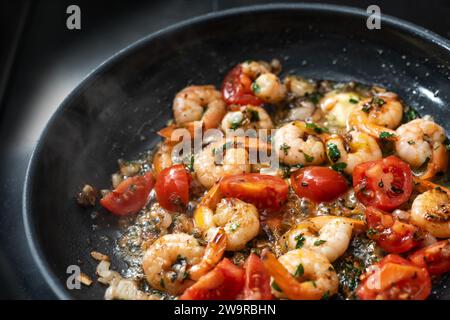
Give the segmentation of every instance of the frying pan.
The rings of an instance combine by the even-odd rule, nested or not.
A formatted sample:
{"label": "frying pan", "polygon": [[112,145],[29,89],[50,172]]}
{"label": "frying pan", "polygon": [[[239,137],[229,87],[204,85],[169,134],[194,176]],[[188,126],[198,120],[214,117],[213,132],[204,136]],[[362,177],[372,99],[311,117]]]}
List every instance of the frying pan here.
{"label": "frying pan", "polygon": [[[27,239],[36,262],[48,283],[60,299],[102,299],[106,288],[99,284],[69,291],[66,287],[68,265],[79,265],[82,271],[95,279],[96,262],[88,255],[92,249],[112,256],[112,268],[120,270],[126,267],[120,259],[114,256],[114,241],[121,232],[120,220],[100,209],[88,210],[78,207],[73,197],[86,182],[100,188],[110,187],[110,173],[117,171],[116,159],[120,158],[133,159],[145,150],[153,147],[159,140],[155,132],[171,117],[171,103],[176,92],[190,84],[214,84],[218,86],[225,73],[235,64],[247,59],[281,59],[284,74],[296,73],[306,77],[346,81],[353,80],[370,84],[374,83],[391,89],[422,114],[431,114],[439,124],[450,130],[450,124],[447,106],[450,102],[450,43],[426,29],[383,15],[380,30],[369,30],[366,26],[367,13],[357,9],[328,5],[304,4],[281,4],[247,7],[210,14],[183,22],[146,37],[119,52],[96,69],[67,97],[51,119],[40,138],[29,165],[24,193],[23,210]],[[450,299],[450,279],[443,279],[433,292],[432,298]]]}

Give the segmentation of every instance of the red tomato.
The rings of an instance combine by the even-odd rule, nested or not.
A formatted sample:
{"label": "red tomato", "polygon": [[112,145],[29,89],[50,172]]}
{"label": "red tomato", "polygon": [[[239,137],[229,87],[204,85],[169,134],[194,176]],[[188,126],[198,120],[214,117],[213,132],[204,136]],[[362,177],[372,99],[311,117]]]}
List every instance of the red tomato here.
{"label": "red tomato", "polygon": [[277,210],[287,200],[288,186],[284,180],[278,177],[254,173],[249,173],[224,177],[220,184],[220,190],[225,197],[234,197],[246,202],[254,204],[259,209]]}
{"label": "red tomato", "polygon": [[421,249],[408,256],[409,260],[413,262],[416,266],[424,267],[428,270],[431,275],[439,275],[450,271],[450,240],[443,240]]}
{"label": "red tomato", "polygon": [[363,163],[355,167],[353,174],[353,184],[357,198],[366,206],[373,206],[385,211],[391,211],[397,208],[408,200],[411,195],[413,187],[412,176],[410,166],[395,156],[390,156],[380,160]]}
{"label": "red tomato", "polygon": [[291,185],[298,196],[307,198],[313,201],[317,202],[330,201],[336,198],[347,190],[348,188],[347,182],[343,176],[337,172],[327,167],[311,166],[298,170],[291,175]]}
{"label": "red tomato", "polygon": [[395,254],[390,254],[378,263],[372,266],[371,270],[360,277],[362,281],[356,292],[358,297],[363,300],[425,300],[429,295],[431,291],[431,281],[428,271],[424,268],[419,267],[407,260]]}
{"label": "red tomato", "polygon": [[390,253],[403,253],[408,251],[420,244],[417,237],[419,230],[416,226],[395,220],[390,214],[385,214],[381,211],[373,207],[367,207],[365,214],[367,223],[369,230],[367,233],[369,238],[374,239],[380,247]]}
{"label": "red tomato", "polygon": [[155,186],[156,197],[160,205],[164,208],[168,210],[174,211],[182,209],[189,203],[189,189],[192,178],[183,164],[177,164],[163,170],[158,175]]}
{"label": "red tomato", "polygon": [[145,206],[149,194],[153,187],[154,182],[152,173],[149,172],[142,176],[138,176],[130,177],[120,183],[113,191],[109,193],[100,200],[100,204],[110,212],[117,215],[124,215],[137,212]]}
{"label": "red tomato", "polygon": [[244,266],[245,272],[245,283],[244,288],[240,296],[244,300],[271,300],[272,298],[270,283],[270,276],[266,270],[261,260],[256,254],[252,253],[247,259]]}
{"label": "red tomato", "polygon": [[252,80],[242,72],[242,68],[240,64],[237,64],[225,77],[222,86],[222,93],[223,97],[227,104],[250,105],[259,106],[264,102],[254,95],[251,88]]}
{"label": "red tomato", "polygon": [[234,300],[244,287],[245,277],[244,270],[235,265],[228,259],[224,258],[214,269],[203,276],[193,285],[186,290],[180,297],[181,300]]}

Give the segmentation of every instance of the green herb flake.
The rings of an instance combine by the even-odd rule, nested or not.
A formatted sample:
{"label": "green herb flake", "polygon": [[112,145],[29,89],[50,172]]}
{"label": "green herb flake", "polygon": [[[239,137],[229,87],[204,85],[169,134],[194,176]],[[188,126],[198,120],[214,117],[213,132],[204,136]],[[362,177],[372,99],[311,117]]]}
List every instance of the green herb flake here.
{"label": "green herb flake", "polygon": [[343,162],[339,162],[334,164],[330,167],[334,170],[338,172],[340,172],[344,171],[347,166],[347,164]]}
{"label": "green herb flake", "polygon": [[349,102],[353,104],[356,104],[360,101],[359,100],[352,98],[351,99],[350,97]]}
{"label": "green herb flake", "polygon": [[340,159],[341,155],[341,154],[336,144],[332,143],[328,143],[327,146],[328,151],[328,155],[331,161],[334,162],[338,161]]}
{"label": "green herb flake", "polygon": [[387,132],[384,132],[384,131],[380,133],[379,138],[382,139],[388,139],[396,136],[395,135],[395,134]]}
{"label": "green herb flake", "polygon": [[296,240],[296,249],[298,249],[302,248],[306,239],[304,237],[302,233],[298,234],[294,239]]}
{"label": "green herb flake", "polygon": [[409,110],[404,113],[404,117],[406,122],[409,122],[419,117],[419,116],[416,110],[410,108]]}
{"label": "green herb flake", "polygon": [[314,157],[305,153],[306,152],[303,152],[306,162],[310,163],[310,162],[314,161]]}
{"label": "green herb flake", "polygon": [[373,228],[369,228],[366,233],[368,233],[366,234],[370,237],[374,236],[378,234],[378,231],[377,230]]}
{"label": "green herb flake", "polygon": [[240,226],[240,224],[235,222],[234,222],[232,224],[231,222],[229,229],[231,230],[229,231],[235,232]]}
{"label": "green herb flake", "polygon": [[235,130],[239,128],[242,124],[242,119],[237,121],[234,120],[231,122],[230,127],[231,130]]}
{"label": "green herb flake", "polygon": [[304,268],[302,264],[300,263],[297,268],[294,274],[295,277],[298,277],[303,276],[304,272]]}
{"label": "green herb flake", "polygon": [[312,122],[308,122],[307,124],[306,122],[306,127],[313,130],[317,133],[320,134],[325,132],[329,132],[329,129],[325,127],[321,127]]}
{"label": "green herb flake", "polygon": [[272,282],[271,287],[275,290],[279,292],[282,292],[281,288],[278,286],[276,282]]}
{"label": "green herb flake", "polygon": [[410,145],[414,145],[415,143],[415,141],[411,140],[409,140],[408,143]]}
{"label": "green herb flake", "polygon": [[326,240],[318,239],[320,240],[316,240],[314,243],[314,246],[319,246],[326,242]]}
{"label": "green herb flake", "polygon": [[372,100],[372,104],[373,104],[379,107],[383,106],[386,102],[384,102],[386,101],[378,97],[373,97]]}
{"label": "green herb flake", "polygon": [[252,109],[248,109],[249,113],[249,117],[251,122],[261,121],[260,120],[259,112],[256,110]]}
{"label": "green herb flake", "polygon": [[288,156],[286,155],[288,155],[288,151],[291,147],[285,143],[284,142],[281,146],[280,144],[280,150],[283,151],[284,155]]}
{"label": "green herb flake", "polygon": [[261,90],[260,86],[255,82],[257,81],[253,82],[251,88],[254,93],[259,93]]}
{"label": "green herb flake", "polygon": [[325,300],[329,300],[330,296],[330,292],[328,291],[327,291],[323,294],[322,299]]}

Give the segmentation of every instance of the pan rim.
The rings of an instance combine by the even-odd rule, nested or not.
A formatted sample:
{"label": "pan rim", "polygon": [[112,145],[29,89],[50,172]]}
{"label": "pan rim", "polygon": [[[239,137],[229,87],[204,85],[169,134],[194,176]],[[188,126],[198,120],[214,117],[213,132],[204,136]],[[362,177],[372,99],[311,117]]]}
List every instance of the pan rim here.
{"label": "pan rim", "polygon": [[[52,125],[70,102],[80,92],[99,74],[117,61],[151,41],[182,29],[188,26],[205,23],[220,18],[225,18],[242,14],[289,10],[335,13],[356,17],[366,17],[367,13],[361,9],[353,7],[328,4],[321,4],[303,3],[287,4],[279,3],[247,6],[218,11],[202,15],[182,21],[159,30],[144,37],[130,44],[108,58],[88,73],[60,104],[50,118],[40,135],[30,158],[26,172],[22,200],[22,215],[26,238],[32,257],[45,281],[58,299],[66,300],[74,299],[64,287],[48,263],[40,244],[35,241],[37,232],[32,210],[31,203],[37,159],[42,150],[45,138]],[[427,29],[404,20],[384,14],[381,17],[381,22],[430,42],[442,48],[450,53],[450,41]]]}

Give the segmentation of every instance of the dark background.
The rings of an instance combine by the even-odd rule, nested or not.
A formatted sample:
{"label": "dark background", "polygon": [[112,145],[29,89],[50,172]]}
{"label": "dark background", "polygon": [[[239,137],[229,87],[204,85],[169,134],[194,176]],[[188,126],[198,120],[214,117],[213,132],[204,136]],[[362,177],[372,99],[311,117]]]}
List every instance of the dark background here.
{"label": "dark background", "polygon": [[[1,0],[0,5],[0,138],[0,298],[47,299],[55,298],[36,268],[32,259],[25,239],[22,217],[22,192],[25,174],[29,159],[37,140],[49,117],[68,93],[94,68],[107,58],[129,44],[148,34],[182,20],[210,12],[241,6],[282,1],[234,0],[201,0],[127,1],[123,0],[95,1],[50,1],[15,1]],[[450,0],[408,1],[404,0],[370,1],[342,1],[325,2],[359,7],[365,9],[371,4],[379,5],[383,13],[407,20],[429,29],[446,38],[450,38]],[[66,7],[74,3],[81,8],[81,30],[71,31],[66,28]],[[318,3],[323,1],[304,1]]]}

